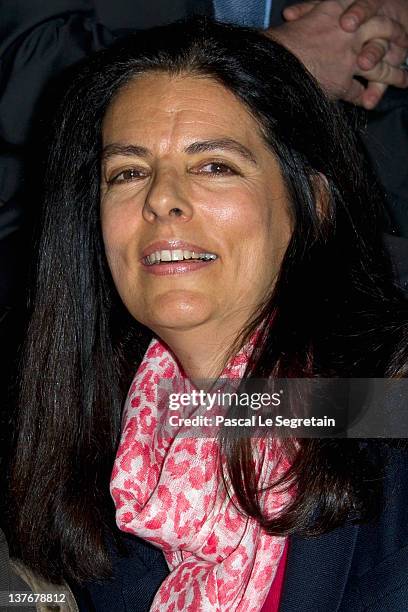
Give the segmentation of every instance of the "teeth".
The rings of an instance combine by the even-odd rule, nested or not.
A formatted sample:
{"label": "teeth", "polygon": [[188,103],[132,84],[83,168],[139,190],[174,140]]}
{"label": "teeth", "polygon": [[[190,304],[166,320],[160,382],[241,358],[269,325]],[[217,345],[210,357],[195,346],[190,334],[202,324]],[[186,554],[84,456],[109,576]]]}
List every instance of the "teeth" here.
{"label": "teeth", "polygon": [[201,260],[208,261],[217,259],[217,255],[210,253],[196,253],[192,251],[178,249],[174,250],[163,250],[154,252],[144,258],[144,264],[149,265],[157,264],[161,262],[166,262],[188,260]]}

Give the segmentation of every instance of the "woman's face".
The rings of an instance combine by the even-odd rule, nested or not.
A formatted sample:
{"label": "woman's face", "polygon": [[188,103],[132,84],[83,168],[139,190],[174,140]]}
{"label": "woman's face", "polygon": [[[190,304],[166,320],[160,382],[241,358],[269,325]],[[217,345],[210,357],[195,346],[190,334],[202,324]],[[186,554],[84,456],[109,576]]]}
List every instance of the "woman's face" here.
{"label": "woman's face", "polygon": [[184,331],[200,327],[203,334],[225,335],[226,330],[237,334],[272,288],[291,234],[291,223],[287,196],[277,161],[262,139],[256,122],[241,103],[227,90],[211,79],[191,76],[172,76],[162,73],[152,73],[138,78],[120,91],[107,111],[103,125],[103,152],[101,198],[102,231],[108,261],[115,285],[125,305],[135,318],[165,339],[168,332]]}

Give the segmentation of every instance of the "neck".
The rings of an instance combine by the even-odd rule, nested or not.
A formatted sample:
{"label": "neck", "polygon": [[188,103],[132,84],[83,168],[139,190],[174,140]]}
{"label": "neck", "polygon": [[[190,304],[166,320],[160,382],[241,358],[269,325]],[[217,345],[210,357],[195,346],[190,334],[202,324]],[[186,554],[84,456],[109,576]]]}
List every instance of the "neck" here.
{"label": "neck", "polygon": [[211,330],[205,325],[186,330],[164,329],[158,330],[158,335],[169,347],[181,364],[188,377],[193,381],[204,379],[218,378],[230,357],[234,344],[237,339],[238,332],[235,330],[224,328],[221,334],[219,329]]}

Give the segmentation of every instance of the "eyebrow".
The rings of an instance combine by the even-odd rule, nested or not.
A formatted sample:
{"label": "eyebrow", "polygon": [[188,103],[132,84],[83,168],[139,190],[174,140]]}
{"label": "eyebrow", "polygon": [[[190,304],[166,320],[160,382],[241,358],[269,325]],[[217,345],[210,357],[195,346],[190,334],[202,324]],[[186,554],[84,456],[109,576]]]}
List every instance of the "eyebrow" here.
{"label": "eyebrow", "polygon": [[116,156],[141,157],[144,158],[148,157],[150,153],[148,149],[139,145],[129,144],[112,143],[105,146],[102,151],[101,159],[104,163],[110,158]]}
{"label": "eyebrow", "polygon": [[[205,152],[220,150],[225,150],[230,151],[239,155],[246,160],[251,162],[252,164],[257,165],[256,159],[251,151],[246,147],[237,141],[231,138],[221,138],[217,139],[193,142],[184,149],[184,152],[190,155]],[[128,144],[112,143],[107,145],[103,149],[101,158],[104,163],[110,158],[116,156],[122,156],[148,158],[152,153],[145,147],[133,144]]]}
{"label": "eyebrow", "polygon": [[191,154],[219,150],[227,150],[236,153],[248,161],[249,161],[257,166],[257,161],[251,151],[246,147],[234,139],[228,138],[223,138],[219,139],[195,142],[187,146],[185,150],[186,153]]}

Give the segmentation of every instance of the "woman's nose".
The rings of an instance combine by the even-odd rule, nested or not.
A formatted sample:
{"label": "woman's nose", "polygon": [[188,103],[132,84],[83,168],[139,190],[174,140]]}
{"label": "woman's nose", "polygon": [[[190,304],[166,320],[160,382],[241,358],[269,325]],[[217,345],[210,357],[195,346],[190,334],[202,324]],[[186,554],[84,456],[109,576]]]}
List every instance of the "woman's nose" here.
{"label": "woman's nose", "polygon": [[145,220],[149,222],[154,222],[158,221],[163,222],[186,221],[190,219],[192,215],[192,207],[185,192],[185,187],[182,183],[182,179],[174,172],[168,171],[158,171],[154,177],[146,197],[142,213]]}

